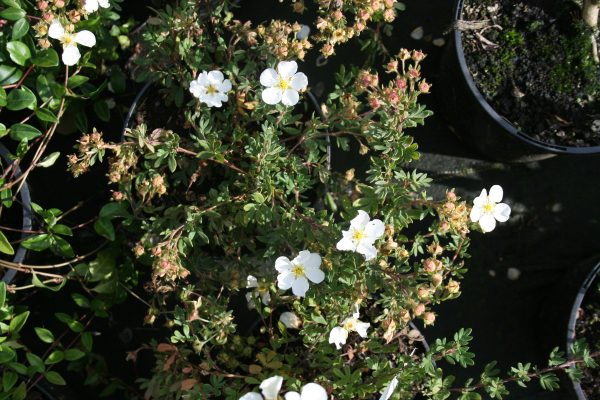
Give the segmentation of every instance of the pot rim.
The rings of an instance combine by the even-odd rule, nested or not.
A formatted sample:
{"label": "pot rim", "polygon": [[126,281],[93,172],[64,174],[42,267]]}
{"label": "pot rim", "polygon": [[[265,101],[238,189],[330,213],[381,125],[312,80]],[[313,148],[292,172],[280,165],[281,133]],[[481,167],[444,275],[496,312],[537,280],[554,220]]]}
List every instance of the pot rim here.
{"label": "pot rim", "polygon": [[[576,332],[577,315],[580,307],[589,288],[591,287],[595,280],[600,274],[600,261],[598,261],[586,277],[578,291],[572,306],[567,327],[566,340],[567,359],[571,359],[573,355],[572,355],[570,347],[575,342]],[[586,400],[587,397],[583,391],[580,383],[572,380],[573,386],[579,400]]]}
{"label": "pot rim", "polygon": [[[547,151],[556,154],[594,154],[600,152],[600,145],[583,147],[559,145],[542,142],[527,135],[519,130],[508,119],[496,112],[479,90],[476,85],[468,68],[463,49],[462,42],[462,38],[460,30],[454,28],[452,33],[454,40],[456,52],[460,69],[469,89],[478,102],[489,116],[499,124],[508,134],[521,140],[541,150]],[[458,22],[461,18],[464,0],[457,0],[453,15],[453,23]]]}

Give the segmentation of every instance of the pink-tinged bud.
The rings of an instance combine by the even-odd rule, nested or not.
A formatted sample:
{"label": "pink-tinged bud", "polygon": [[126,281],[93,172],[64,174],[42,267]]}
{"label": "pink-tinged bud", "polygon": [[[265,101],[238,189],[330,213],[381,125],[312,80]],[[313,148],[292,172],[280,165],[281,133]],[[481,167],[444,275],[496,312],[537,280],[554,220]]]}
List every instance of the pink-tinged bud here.
{"label": "pink-tinged bud", "polygon": [[432,276],[432,284],[436,287],[440,286],[443,281],[443,277],[441,274],[437,273]]}
{"label": "pink-tinged bud", "polygon": [[423,93],[429,93],[430,89],[430,85],[427,82],[423,81],[419,83],[419,90]]}
{"label": "pink-tinged bud", "polygon": [[419,77],[420,76],[420,72],[417,69],[413,68],[409,68],[408,72],[408,76],[411,78],[415,79]]}
{"label": "pink-tinged bud", "polygon": [[385,4],[386,8],[393,8],[395,4],[396,0],[385,0]]}
{"label": "pink-tinged bud", "polygon": [[417,295],[419,299],[424,299],[428,298],[430,294],[430,290],[428,288],[424,287],[420,287],[417,291]]}
{"label": "pink-tinged bud", "polygon": [[460,283],[451,279],[450,279],[446,287],[449,293],[454,294],[458,293],[460,290]]}
{"label": "pink-tinged bud", "polygon": [[436,317],[436,315],[432,312],[428,312],[424,314],[423,319],[425,325],[433,325],[435,321]]}
{"label": "pink-tinged bud", "polygon": [[369,99],[369,103],[373,110],[377,110],[381,105],[381,103],[379,99],[375,97],[370,97]]}
{"label": "pink-tinged bud", "polygon": [[365,21],[369,19],[370,17],[370,13],[365,10],[360,10],[357,15],[358,15],[358,19]]}
{"label": "pink-tinged bud", "polygon": [[371,7],[375,10],[379,10],[382,6],[381,0],[371,0]]}
{"label": "pink-tinged bud", "polygon": [[399,58],[403,61],[404,61],[408,60],[411,56],[411,54],[409,50],[405,49],[401,49],[399,52],[398,57]]}
{"label": "pink-tinged bud", "polygon": [[446,202],[444,205],[444,209],[449,212],[453,211],[455,208],[455,204],[451,202]]}
{"label": "pink-tinged bud", "polygon": [[327,43],[322,46],[321,53],[326,57],[333,55],[334,51],[334,47],[331,44]]}
{"label": "pink-tinged bud", "polygon": [[343,17],[343,13],[339,10],[337,10],[332,13],[333,20],[338,21],[342,19]]}
{"label": "pink-tinged bud", "polygon": [[398,89],[405,90],[407,86],[407,82],[405,78],[398,78],[397,80],[396,78],[395,84]]}
{"label": "pink-tinged bud", "polygon": [[423,263],[424,270],[429,273],[434,273],[436,270],[436,263],[434,259],[428,258],[430,259],[426,259]]}
{"label": "pink-tinged bud", "polygon": [[386,94],[389,102],[393,105],[396,106],[400,101],[400,97],[398,93],[394,90],[388,90]]}
{"label": "pink-tinged bud", "polygon": [[421,315],[425,312],[426,308],[427,307],[423,304],[419,304],[414,308],[414,312],[415,316],[419,316]]}
{"label": "pink-tinged bud", "polygon": [[41,11],[45,11],[48,7],[48,2],[46,1],[38,1],[37,4],[38,9]]}
{"label": "pink-tinged bud", "polygon": [[449,231],[450,227],[449,223],[445,221],[440,224],[440,231],[445,232]]}
{"label": "pink-tinged bud", "polygon": [[363,31],[366,27],[366,25],[362,22],[358,21],[357,23],[356,21],[354,28],[359,32]]}
{"label": "pink-tinged bud", "polygon": [[42,15],[42,19],[47,22],[51,22],[54,18],[54,15],[50,13],[46,13]]}
{"label": "pink-tinged bud", "polygon": [[136,257],[141,257],[145,252],[145,250],[143,246],[139,243],[134,247],[133,251]]}
{"label": "pink-tinged bud", "polygon": [[66,5],[65,4],[64,0],[55,0],[54,4],[56,8],[62,8]]}
{"label": "pink-tinged bud", "polygon": [[397,60],[393,60],[389,62],[388,62],[387,66],[387,70],[388,72],[392,72],[397,71],[398,66],[398,62]]}
{"label": "pink-tinged bud", "polygon": [[387,22],[391,22],[395,20],[396,15],[393,9],[386,9],[384,12],[383,16],[385,21]]}
{"label": "pink-tinged bud", "polygon": [[457,197],[455,193],[456,192],[451,191],[446,193],[447,200],[452,201],[456,201]]}
{"label": "pink-tinged bud", "polygon": [[411,57],[412,57],[413,61],[418,62],[422,61],[426,56],[423,52],[418,50],[414,50]]}

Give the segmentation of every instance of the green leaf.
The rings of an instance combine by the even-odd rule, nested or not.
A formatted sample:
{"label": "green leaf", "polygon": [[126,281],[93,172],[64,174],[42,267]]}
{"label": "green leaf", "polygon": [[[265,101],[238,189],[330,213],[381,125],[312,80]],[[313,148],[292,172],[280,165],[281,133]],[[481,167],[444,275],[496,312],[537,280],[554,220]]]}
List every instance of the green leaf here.
{"label": "green leaf", "polygon": [[64,360],[65,356],[65,353],[61,350],[55,350],[50,354],[49,354],[45,361],[45,365],[55,364],[60,362]]}
{"label": "green leaf", "polygon": [[68,77],[67,86],[68,88],[73,89],[80,86],[88,81],[89,79],[88,77],[80,75],[76,75],[69,78]]}
{"label": "green leaf", "polygon": [[9,332],[13,335],[17,333],[22,329],[25,324],[30,313],[29,311],[26,311],[14,317],[11,321],[9,325]]}
{"label": "green leaf", "polygon": [[34,56],[31,61],[36,66],[44,68],[54,67],[59,65],[59,60],[58,53],[54,49],[50,48],[49,49],[45,49],[37,52]]}
{"label": "green leaf", "polygon": [[57,372],[53,371],[49,371],[45,374],[45,378],[51,383],[55,385],[66,385],[66,382],[62,376]]}
{"label": "green leaf", "polygon": [[55,250],[61,255],[68,258],[73,258],[75,255],[71,245],[64,239],[59,236],[53,235],[51,239],[55,242],[55,246],[53,246],[54,251]]}
{"label": "green leaf", "polygon": [[6,296],[6,284],[4,281],[0,281],[0,308],[3,308],[5,304]]}
{"label": "green leaf", "polygon": [[14,372],[9,370],[5,370],[2,377],[2,383],[3,389],[5,393],[9,391],[16,383],[18,380],[18,375]]}
{"label": "green leaf", "polygon": [[15,7],[10,7],[1,11],[0,12],[0,18],[1,18],[12,21],[16,21],[25,17],[27,13],[23,9]]}
{"label": "green leaf", "polygon": [[104,205],[100,211],[99,216],[102,218],[106,218],[111,219],[117,217],[122,217],[126,218],[131,216],[131,215],[122,202],[111,202]]}
{"label": "green leaf", "polygon": [[108,122],[110,119],[110,110],[105,100],[101,99],[95,102],[93,107],[96,114],[102,121]]}
{"label": "green leaf", "polygon": [[66,236],[73,236],[73,233],[71,229],[67,226],[63,224],[55,224],[51,229],[52,232],[55,233]]}
{"label": "green leaf", "polygon": [[42,121],[54,123],[58,122],[58,119],[56,115],[48,109],[43,108],[41,109],[36,109],[35,113],[38,119]]}
{"label": "green leaf", "polygon": [[5,89],[0,86],[0,107],[5,107],[7,104],[7,97]]}
{"label": "green leaf", "polygon": [[31,366],[36,372],[43,373],[45,370],[45,365],[43,361],[40,357],[33,353],[30,352],[25,354],[28,361]]}
{"label": "green leaf", "polygon": [[12,246],[2,231],[0,231],[0,252],[10,255],[14,255],[14,250]]}
{"label": "green leaf", "polygon": [[0,85],[9,85],[18,82],[21,78],[23,74],[21,70],[13,66],[7,65],[0,65]]}
{"label": "green leaf", "polygon": [[46,343],[53,343],[54,341],[54,336],[51,331],[47,329],[39,327],[34,327],[35,332],[40,339],[41,340]]}
{"label": "green leaf", "polygon": [[11,41],[7,43],[6,48],[12,61],[19,65],[24,66],[31,57],[31,51],[25,43],[18,41]]}
{"label": "green leaf", "polygon": [[21,39],[22,37],[26,35],[29,30],[30,26],[26,18],[22,18],[18,20],[17,20],[15,24],[13,26],[12,35],[12,39],[15,40]]}
{"label": "green leaf", "polygon": [[65,359],[68,361],[74,361],[79,359],[85,356],[84,352],[78,349],[73,348],[65,351]]}
{"label": "green leaf", "polygon": [[15,89],[10,92],[7,97],[7,107],[9,110],[16,111],[28,108],[32,110],[36,107],[37,101],[36,96],[30,90],[23,88]]}
{"label": "green leaf", "polygon": [[37,277],[37,274],[33,273],[32,276],[32,284],[36,287],[42,288],[50,290],[54,292],[57,292],[64,287],[67,281],[67,279],[63,279],[61,282],[56,285],[52,286],[45,284]]}
{"label": "green leaf", "polygon": [[94,224],[94,228],[97,233],[111,241],[115,241],[115,231],[110,219],[99,217]]}
{"label": "green leaf", "polygon": [[16,358],[16,352],[11,347],[5,346],[1,346],[0,349],[0,364],[4,364],[9,362]]}
{"label": "green leaf", "polygon": [[12,395],[11,400],[25,400],[27,397],[27,387],[25,382],[21,382],[17,388],[12,392]]}
{"label": "green leaf", "polygon": [[92,351],[93,343],[93,338],[90,332],[84,332],[81,336],[81,342],[86,351],[90,352]]}
{"label": "green leaf", "polygon": [[47,249],[50,245],[50,236],[47,234],[38,234],[40,235],[31,236],[21,243],[26,248],[35,251],[42,251]]}
{"label": "green leaf", "polygon": [[47,168],[53,165],[60,155],[60,152],[53,152],[42,159],[37,165],[39,167]]}

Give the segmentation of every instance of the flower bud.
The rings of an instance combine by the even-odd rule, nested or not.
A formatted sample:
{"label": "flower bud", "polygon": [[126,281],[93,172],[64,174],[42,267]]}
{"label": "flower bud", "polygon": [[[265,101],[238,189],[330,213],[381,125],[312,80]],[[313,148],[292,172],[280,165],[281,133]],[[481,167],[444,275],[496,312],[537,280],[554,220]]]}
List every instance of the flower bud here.
{"label": "flower bud", "polygon": [[443,281],[443,277],[441,274],[437,273],[432,276],[432,284],[436,287],[440,286]]}
{"label": "flower bud", "polygon": [[411,319],[411,317],[409,311],[404,309],[401,309],[399,312],[400,319],[405,323],[408,323]]}
{"label": "flower bud", "polygon": [[393,60],[389,62],[388,61],[387,68],[388,72],[392,72],[397,71],[398,67],[398,62],[397,60]]}
{"label": "flower bud", "polygon": [[452,201],[453,202],[457,200],[457,197],[455,193],[456,192],[450,191],[446,193],[446,197],[448,201]]}
{"label": "flower bud", "polygon": [[419,304],[414,308],[414,312],[415,316],[420,316],[425,312],[426,308],[427,307],[423,304]]}
{"label": "flower bud", "polygon": [[280,316],[279,320],[289,329],[300,329],[301,325],[302,325],[302,321],[295,313],[289,312],[285,312],[280,315]]}
{"label": "flower bud", "polygon": [[460,290],[460,282],[450,279],[446,287],[449,293],[454,294],[458,293]]}
{"label": "flower bud", "polygon": [[403,61],[404,61],[408,60],[411,56],[410,51],[406,49],[402,49],[399,51],[398,58],[399,58]]}
{"label": "flower bud", "polygon": [[417,294],[418,298],[422,300],[428,298],[430,294],[430,292],[429,288],[425,287],[419,287],[417,291]]}
{"label": "flower bud", "polygon": [[54,4],[56,8],[62,8],[66,5],[65,4],[64,0],[55,0]]}
{"label": "flower bud", "polygon": [[430,259],[426,259],[423,263],[424,270],[429,273],[434,273],[436,270],[436,264],[434,259],[428,258]]}
{"label": "flower bud", "polygon": [[423,93],[429,93],[430,89],[430,85],[425,81],[423,81],[419,83],[419,90]]}
{"label": "flower bud", "polygon": [[418,62],[422,61],[426,56],[422,51],[418,50],[413,50],[411,58],[414,60],[412,61]]}
{"label": "flower bud", "polygon": [[426,312],[423,317],[424,324],[427,326],[428,325],[433,325],[435,321],[436,317],[436,315],[432,312]]}

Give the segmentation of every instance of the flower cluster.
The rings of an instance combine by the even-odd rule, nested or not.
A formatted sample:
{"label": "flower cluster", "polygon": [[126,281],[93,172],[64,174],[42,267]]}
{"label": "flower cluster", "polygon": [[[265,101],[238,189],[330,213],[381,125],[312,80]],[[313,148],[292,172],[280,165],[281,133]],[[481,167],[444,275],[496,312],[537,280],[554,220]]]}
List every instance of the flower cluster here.
{"label": "flower cluster", "polygon": [[306,51],[313,47],[306,36],[302,34],[302,26],[297,23],[289,23],[285,21],[277,20],[271,20],[267,26],[260,26],[255,30],[268,49],[269,53],[274,55],[279,60],[284,60],[292,58],[296,58],[300,60],[304,60]]}
{"label": "flower cluster", "polygon": [[[262,395],[256,392],[250,392],[242,396],[239,400],[277,400],[283,383],[283,377],[279,376],[273,376],[263,381],[260,385]],[[288,392],[284,395],[285,400],[327,400],[328,396],[326,390],[321,385],[314,383],[309,383],[303,386],[300,393],[293,391]]]}

